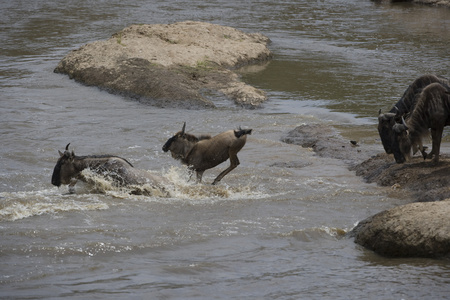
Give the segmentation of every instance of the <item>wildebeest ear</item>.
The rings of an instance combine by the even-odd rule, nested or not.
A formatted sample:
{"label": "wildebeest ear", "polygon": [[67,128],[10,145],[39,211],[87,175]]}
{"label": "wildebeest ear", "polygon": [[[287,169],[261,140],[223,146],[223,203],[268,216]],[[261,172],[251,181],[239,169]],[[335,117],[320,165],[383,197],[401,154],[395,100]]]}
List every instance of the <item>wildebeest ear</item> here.
{"label": "wildebeest ear", "polygon": [[63,153],[62,152],[58,150],[58,152],[61,158],[63,155],[65,154]]}

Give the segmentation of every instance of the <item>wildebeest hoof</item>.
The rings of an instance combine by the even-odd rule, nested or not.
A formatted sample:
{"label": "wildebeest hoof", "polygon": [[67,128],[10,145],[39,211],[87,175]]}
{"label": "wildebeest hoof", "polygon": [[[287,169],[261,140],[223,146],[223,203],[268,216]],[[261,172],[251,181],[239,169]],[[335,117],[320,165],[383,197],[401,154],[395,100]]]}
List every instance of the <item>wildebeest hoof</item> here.
{"label": "wildebeest hoof", "polygon": [[424,160],[426,160],[428,158],[428,154],[424,151],[422,154]]}

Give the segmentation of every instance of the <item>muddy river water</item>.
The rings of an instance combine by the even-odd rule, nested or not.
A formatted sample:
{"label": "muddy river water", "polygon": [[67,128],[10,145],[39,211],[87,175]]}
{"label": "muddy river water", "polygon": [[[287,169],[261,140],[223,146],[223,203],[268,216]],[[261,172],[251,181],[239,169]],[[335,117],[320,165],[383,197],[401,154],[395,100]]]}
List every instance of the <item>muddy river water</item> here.
{"label": "muddy river water", "polygon": [[[43,1],[26,0],[0,2],[0,241],[0,298],[5,299],[303,299],[442,299],[450,296],[450,262],[446,260],[382,258],[341,236],[359,221],[382,210],[412,201],[401,191],[366,183],[349,170],[344,161],[316,156],[310,149],[280,142],[284,134],[301,124],[324,124],[338,128],[344,136],[383,150],[376,131],[377,109],[388,110],[415,77],[432,72],[449,78],[450,9],[404,4],[381,4],[363,0],[253,1],[137,1]],[[76,83],[64,75],[54,74],[53,69],[68,52],[86,43],[107,38],[128,25],[139,23],[169,23],[186,20],[204,21],[234,27],[247,32],[261,32],[270,38],[274,59],[269,64],[242,70],[243,80],[267,92],[269,99],[262,109],[244,110],[219,97],[214,99],[217,109],[193,110],[157,108]],[[128,158],[136,167],[167,178],[173,183],[170,197],[129,195],[98,180],[95,187],[77,184],[76,194],[68,194],[68,188],[51,186],[50,178],[60,150],[70,141],[77,155],[113,154]],[[164,143],[185,121],[189,132],[214,134],[241,126],[255,130],[239,155],[241,165],[215,186],[188,181],[187,170],[160,149]],[[204,172],[204,182],[211,182],[226,165]]]}

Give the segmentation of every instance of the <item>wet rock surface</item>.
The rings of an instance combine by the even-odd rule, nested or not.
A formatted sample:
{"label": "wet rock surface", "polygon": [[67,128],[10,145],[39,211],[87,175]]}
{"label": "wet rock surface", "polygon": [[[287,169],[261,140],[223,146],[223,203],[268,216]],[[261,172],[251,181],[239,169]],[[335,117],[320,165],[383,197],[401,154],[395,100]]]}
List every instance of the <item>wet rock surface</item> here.
{"label": "wet rock surface", "polygon": [[214,107],[214,103],[207,96],[211,93],[220,93],[232,100],[238,105],[251,108],[259,107],[267,98],[265,92],[243,83],[232,69],[249,64],[264,62],[270,60],[272,55],[267,46],[270,41],[267,37],[257,33],[248,34],[233,28],[201,22],[186,21],[167,25],[132,25],[113,35],[110,39],[87,44],[71,52],[59,62],[54,72],[66,74],[72,79],[90,86],[97,86],[110,92],[134,98],[153,105],[193,108],[198,107]]}

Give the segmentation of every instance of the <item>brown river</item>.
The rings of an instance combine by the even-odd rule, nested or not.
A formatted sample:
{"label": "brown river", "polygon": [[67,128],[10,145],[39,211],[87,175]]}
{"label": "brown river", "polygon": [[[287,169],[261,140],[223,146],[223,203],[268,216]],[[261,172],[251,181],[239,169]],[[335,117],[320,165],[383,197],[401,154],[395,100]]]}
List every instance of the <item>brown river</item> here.
{"label": "brown river", "polygon": [[[220,0],[210,1],[142,1],[136,0],[114,1],[46,1],[25,0],[0,2],[0,299],[414,299],[450,299],[450,260],[383,258],[357,245],[343,235],[359,221],[383,210],[413,201],[401,191],[365,183],[341,160],[319,157],[310,149],[283,143],[281,137],[300,124],[323,124],[336,127],[344,136],[372,146],[383,152],[376,128],[378,109],[389,110],[416,77],[429,72],[450,78],[450,9],[407,4],[381,4],[367,0],[249,1]],[[215,109],[193,110],[157,108],[76,83],[64,75],[52,73],[58,62],[70,51],[92,41],[105,39],[127,26],[137,23],[170,23],[186,20],[202,21],[235,27],[246,32],[260,32],[270,38],[274,58],[268,65],[242,70],[242,80],[266,91],[269,99],[262,109],[245,110],[218,96]],[[78,155],[113,154],[128,158],[136,167],[166,178],[172,183],[169,197],[155,191],[153,196],[131,195],[93,177],[96,186],[77,184],[75,194],[68,194],[68,187],[52,187],[50,180],[60,150],[69,142]],[[160,148],[185,120],[188,133],[215,134],[241,126],[255,130],[238,156],[242,164],[215,186],[208,185],[226,165],[204,172],[205,185],[189,181],[187,170]]]}

